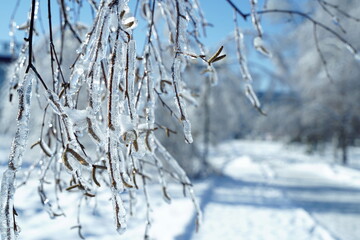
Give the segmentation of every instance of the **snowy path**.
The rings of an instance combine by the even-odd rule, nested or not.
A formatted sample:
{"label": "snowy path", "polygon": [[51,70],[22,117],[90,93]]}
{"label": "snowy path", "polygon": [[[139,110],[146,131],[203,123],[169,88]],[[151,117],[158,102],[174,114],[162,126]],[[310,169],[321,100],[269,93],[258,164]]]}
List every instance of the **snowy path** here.
{"label": "snowy path", "polygon": [[[195,233],[194,219],[191,201],[182,197],[182,189],[178,186],[170,186],[173,202],[169,205],[164,203],[159,185],[151,186],[150,192],[153,212],[151,214],[154,221],[151,228],[151,240],[356,240],[360,239],[360,171],[332,164],[330,156],[309,156],[304,154],[302,149],[297,147],[285,147],[281,144],[264,142],[235,141],[223,144],[211,153],[212,164],[222,173],[193,183],[204,214],[203,223],[199,233]],[[64,195],[61,200],[67,216],[50,220],[48,215],[43,209],[36,192],[37,186],[36,180],[31,180],[28,186],[18,190],[15,204],[19,214],[18,221],[22,229],[20,240],[46,240],[79,239],[77,231],[69,229],[76,224],[76,211],[73,207],[78,201],[75,195]],[[94,206],[94,200],[90,200],[88,205],[84,205],[82,221],[84,234],[87,240],[143,240],[145,217],[143,210],[142,199],[139,192],[138,215],[134,216],[129,223],[129,229],[125,234],[120,236],[115,232],[112,219],[112,210],[108,196],[100,194],[96,202],[97,210]],[[8,148],[0,146],[0,158],[6,159]],[[360,163],[360,153],[352,159]]]}
{"label": "snowy path", "polygon": [[360,233],[358,229],[360,222],[360,188],[359,173],[342,167],[332,166],[326,163],[307,162],[303,154],[290,152],[280,146],[276,149],[273,144],[269,146],[264,143],[259,143],[260,151],[254,148],[254,143],[249,146],[239,143],[229,145],[228,149],[223,147],[221,152],[215,161],[224,172],[224,176],[213,177],[205,190],[198,189],[205,220],[199,233],[193,234],[191,222],[184,233],[175,239],[180,240],[192,239],[199,240],[220,239],[224,240],[229,239],[262,239],[266,240],[277,239],[322,239],[326,240],[353,239],[359,239]]}

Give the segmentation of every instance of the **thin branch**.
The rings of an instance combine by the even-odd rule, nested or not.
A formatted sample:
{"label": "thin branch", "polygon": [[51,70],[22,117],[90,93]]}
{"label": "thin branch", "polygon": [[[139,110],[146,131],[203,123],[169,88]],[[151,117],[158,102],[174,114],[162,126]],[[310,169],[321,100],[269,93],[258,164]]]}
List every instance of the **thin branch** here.
{"label": "thin branch", "polygon": [[331,78],[327,65],[327,62],[320,48],[319,44],[319,40],[317,34],[317,28],[315,23],[313,26],[313,32],[314,38],[316,49],[319,55],[323,66],[327,77],[330,81],[331,82],[333,82],[332,76]]}
{"label": "thin branch", "polygon": [[331,7],[346,17],[353,20],[357,22],[360,22],[360,18],[355,17],[351,15],[345,11],[339,8],[339,6],[328,2],[324,0],[318,0],[319,4],[320,2],[324,5]]}
{"label": "thin branch", "polygon": [[[346,45],[355,55],[357,52],[356,48],[343,37],[338,33],[334,30],[322,23],[316,20],[307,14],[299,11],[293,10],[292,10],[271,9],[267,10],[257,11],[257,14],[279,13],[285,14],[296,15],[300,16],[306,19],[322,28],[330,33]],[[248,13],[244,15],[248,17],[252,14]]]}
{"label": "thin branch", "polygon": [[66,26],[68,26],[70,30],[79,43],[82,43],[82,41],[78,34],[75,30],[71,23],[70,22],[68,18],[68,17],[65,4],[64,1],[65,0],[60,0],[60,2],[63,18],[64,16],[64,30]]}
{"label": "thin branch", "polygon": [[32,65],[32,61],[33,41],[34,23],[35,15],[36,1],[34,0],[32,0],[32,5],[30,21],[29,33],[29,37],[25,40],[28,41],[29,46],[28,51],[28,64],[25,73],[29,73],[28,72]]}
{"label": "thin branch", "polygon": [[246,21],[248,16],[249,16],[249,14],[245,14],[231,1],[233,0],[226,0],[239,15]]}

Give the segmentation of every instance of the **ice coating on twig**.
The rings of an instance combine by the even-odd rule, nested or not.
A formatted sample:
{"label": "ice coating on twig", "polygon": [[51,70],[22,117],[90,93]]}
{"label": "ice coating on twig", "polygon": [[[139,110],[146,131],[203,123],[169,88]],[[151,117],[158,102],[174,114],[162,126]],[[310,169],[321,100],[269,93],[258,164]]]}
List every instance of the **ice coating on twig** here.
{"label": "ice coating on twig", "polygon": [[241,33],[239,27],[236,26],[235,31],[235,38],[237,45],[237,53],[240,69],[241,75],[242,73],[242,78],[247,82],[252,82],[252,78],[248,68],[247,60],[245,51],[244,40],[244,36],[242,32]]}
{"label": "ice coating on twig", "polygon": [[[21,72],[26,68],[31,78],[37,77],[36,94],[40,110],[44,110],[42,116],[41,132],[31,148],[39,148],[40,177],[38,191],[44,208],[52,218],[61,215],[57,193],[54,200],[47,194],[44,185],[51,174],[56,177],[66,174],[70,180],[65,182],[58,179],[54,180],[55,190],[65,186],[67,192],[76,192],[85,198],[96,196],[98,187],[106,186],[113,205],[115,227],[120,234],[126,229],[127,209],[122,198],[123,194],[143,188],[148,201],[147,183],[158,177],[163,192],[164,200],[170,202],[170,196],[167,190],[169,178],[191,189],[191,183],[184,171],[156,138],[155,131],[164,131],[168,135],[175,132],[157,122],[157,107],[162,106],[169,110],[176,123],[183,127],[183,133],[186,142],[192,143],[191,123],[188,118],[185,100],[195,101],[187,87],[182,75],[187,65],[187,58],[183,54],[196,43],[201,52],[205,52],[195,32],[201,29],[200,24],[187,24],[204,20],[199,8],[192,8],[194,2],[182,0],[170,1],[142,1],[143,14],[148,25],[147,40],[142,50],[132,33],[137,26],[138,19],[131,12],[127,1],[103,0],[98,4],[90,4],[97,11],[92,26],[87,29],[87,34],[82,36],[78,27],[67,15],[69,13],[66,2],[59,2],[63,19],[61,31],[62,40],[69,37],[81,42],[71,65],[67,69],[63,65],[68,45],[62,42],[59,47],[52,39],[53,33],[50,26],[48,53],[44,57],[49,59],[51,72],[47,77],[34,62],[40,58],[35,50],[27,52],[32,44],[25,44],[16,67],[16,73],[11,84],[11,89],[21,89]],[[14,172],[8,172],[3,182],[2,192],[9,197],[2,206],[12,203],[13,187],[10,183],[15,181]],[[160,22],[170,33],[169,44],[165,45],[162,41],[157,18],[161,18]],[[22,146],[27,143],[26,138],[18,138],[17,146]],[[147,202],[149,223],[147,229],[150,225],[150,203]],[[5,218],[9,221],[4,225],[13,226],[11,218]],[[15,229],[10,227],[9,234],[14,234]],[[136,181],[143,179],[143,186]],[[32,16],[33,27],[36,18]],[[27,129],[20,127],[22,133]],[[194,35],[192,42],[188,39]],[[21,162],[13,162],[20,166]],[[22,159],[19,153],[17,158]]]}
{"label": "ice coating on twig", "polygon": [[32,74],[26,74],[18,89],[19,105],[19,109],[17,119],[17,129],[11,147],[11,151],[9,157],[8,167],[3,174],[1,188],[0,216],[1,220],[1,238],[4,239],[14,240],[19,232],[14,221],[14,201],[16,173],[22,163],[24,153],[27,143],[29,132],[30,107],[32,92],[32,82],[34,78]]}
{"label": "ice coating on twig", "polygon": [[[245,53],[244,40],[244,36],[243,34],[238,27],[237,16],[236,12],[234,13],[235,33],[235,39],[237,46],[237,53],[240,69],[240,71],[242,75],[242,77],[245,82],[245,94],[250,101],[254,108],[258,110],[261,114],[265,115],[265,114],[261,108],[261,105],[253,89],[251,84],[253,80],[249,70],[247,61]],[[261,48],[256,50],[261,51],[263,51],[263,54],[271,54],[264,48],[263,48],[261,36],[257,36],[254,40],[255,48]]]}
{"label": "ice coating on twig", "polygon": [[257,51],[264,55],[264,56],[271,57],[271,53],[269,51],[264,45],[264,43],[261,37],[258,36],[254,38],[253,43],[254,46]]}

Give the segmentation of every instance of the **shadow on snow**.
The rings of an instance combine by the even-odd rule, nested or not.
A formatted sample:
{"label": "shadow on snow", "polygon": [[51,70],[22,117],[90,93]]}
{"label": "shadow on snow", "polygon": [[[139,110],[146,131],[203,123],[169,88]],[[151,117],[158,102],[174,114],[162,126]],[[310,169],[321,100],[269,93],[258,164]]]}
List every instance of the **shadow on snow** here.
{"label": "shadow on snow", "polygon": [[[202,192],[197,192],[200,199],[200,208],[204,213],[208,204],[213,204],[243,206],[250,206],[258,208],[275,208],[280,210],[287,209],[297,209],[301,208],[310,213],[310,214],[320,212],[347,214],[360,214],[360,206],[359,201],[355,201],[356,199],[360,200],[360,188],[345,187],[337,186],[324,186],[320,185],[310,186],[302,186],[300,181],[297,186],[288,186],[278,183],[255,181],[251,181],[240,179],[236,179],[229,176],[221,175],[211,177],[207,180],[211,184]],[[196,215],[194,214],[191,220],[186,226],[183,233],[175,238],[177,240],[190,240],[193,236],[195,232],[195,225]],[[342,196],[350,196],[345,199],[341,199]],[[350,197],[354,201],[348,201]],[[281,180],[280,177],[275,180]]]}

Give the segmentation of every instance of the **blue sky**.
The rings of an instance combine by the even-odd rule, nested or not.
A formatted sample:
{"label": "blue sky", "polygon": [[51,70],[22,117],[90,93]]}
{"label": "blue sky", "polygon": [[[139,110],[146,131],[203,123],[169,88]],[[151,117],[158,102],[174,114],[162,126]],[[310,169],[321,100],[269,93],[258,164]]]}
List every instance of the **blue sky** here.
{"label": "blue sky", "polygon": [[[224,0],[199,0],[204,13],[205,17],[209,23],[213,24],[213,27],[207,27],[207,38],[201,40],[210,49],[214,51],[222,45],[224,39],[232,33],[234,29],[233,16],[234,12],[230,5]],[[16,4],[19,1],[20,4],[15,16],[15,20],[18,25],[26,22],[29,9],[31,4],[31,0],[13,0],[14,1],[7,1],[1,5],[0,12],[1,17],[0,32],[0,41],[9,40],[9,20]],[[43,27],[38,22],[37,27],[37,31],[41,33],[44,31],[47,32],[48,26],[47,21],[47,0],[40,0],[40,15],[42,19]],[[271,64],[269,60],[257,53],[251,53],[248,57],[250,61],[255,62],[267,68],[271,68]],[[92,15],[87,1],[83,1],[84,3],[80,17],[80,21],[89,24],[91,23]],[[59,22],[59,18],[57,2],[56,0],[51,0],[52,7],[53,23],[55,27]],[[249,1],[244,0],[240,1],[233,0],[242,11],[249,13],[250,9]],[[238,18],[240,27],[245,30],[250,28],[252,32],[254,28],[253,28],[250,17],[246,22],[240,17]],[[135,31],[135,38],[144,39],[146,32],[139,26]],[[275,27],[265,21],[263,23],[263,27],[267,33],[276,31]],[[22,31],[16,31],[16,41],[21,42],[22,38],[26,37]],[[134,6],[136,1],[134,0],[130,0],[130,5]],[[259,6],[262,6],[263,0],[259,0]],[[251,36],[247,42],[251,43]]]}
{"label": "blue sky", "polygon": [[[206,45],[215,48],[227,35],[233,31],[233,11],[229,5],[225,0],[200,0],[201,7],[202,7],[207,20],[215,26],[207,28],[207,37],[204,41]],[[12,1],[7,1],[1,5],[0,12],[1,17],[0,34],[0,40],[9,40],[9,22],[11,15],[18,0],[14,0]],[[31,0],[20,0],[19,8],[17,11],[15,20],[19,26],[27,20],[27,13],[30,7]],[[40,4],[41,6],[40,11],[44,25],[44,28],[47,29],[47,10],[46,6],[47,2],[46,0],[40,0]],[[91,14],[87,3],[84,3],[85,7],[82,9],[84,10],[81,16],[81,20],[86,23],[91,22]],[[247,12],[249,11],[249,1],[234,1],[239,2],[238,7]],[[57,1],[52,0],[54,21],[58,20],[57,7]],[[239,18],[241,26],[245,28],[251,27],[251,23],[249,19],[246,23]],[[16,36],[19,42],[24,37],[24,33],[18,32]],[[137,1],[134,0],[129,0],[133,3]],[[41,29],[37,30],[41,32]]]}

